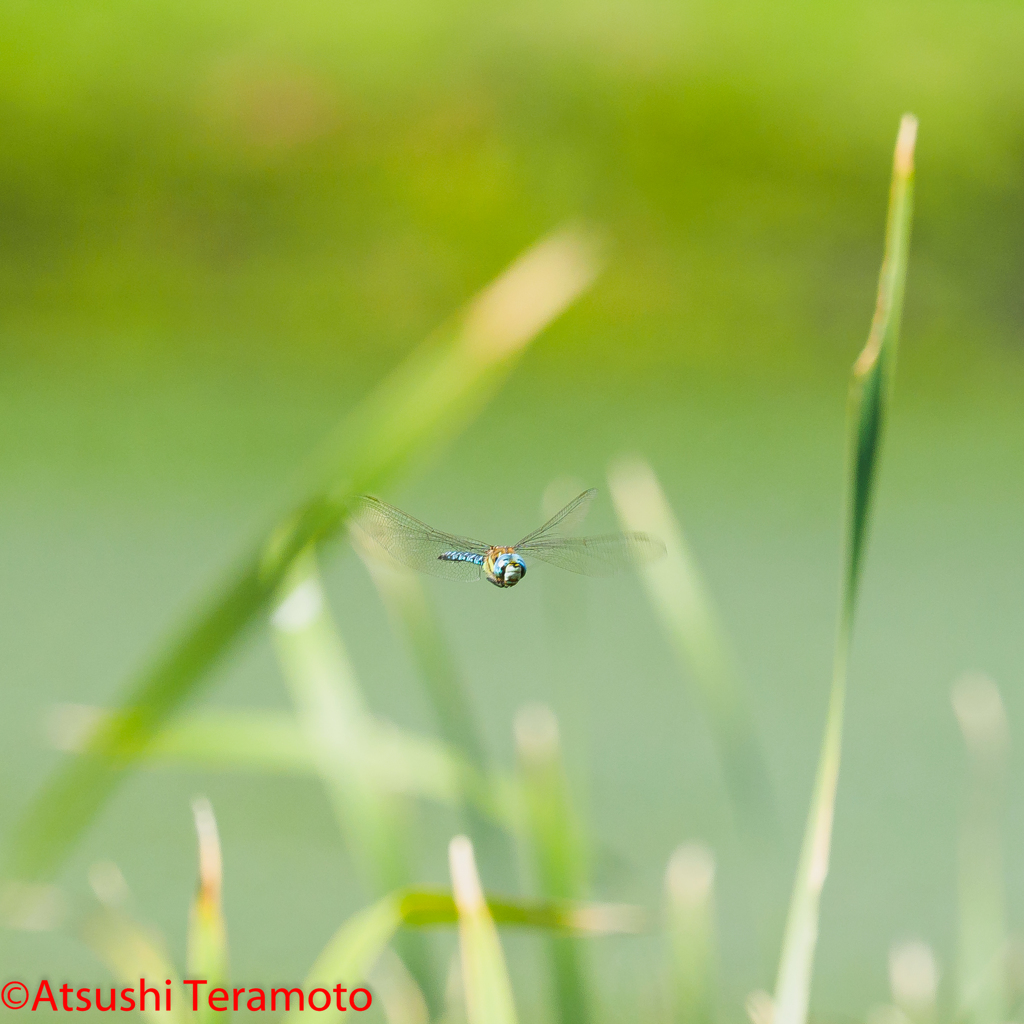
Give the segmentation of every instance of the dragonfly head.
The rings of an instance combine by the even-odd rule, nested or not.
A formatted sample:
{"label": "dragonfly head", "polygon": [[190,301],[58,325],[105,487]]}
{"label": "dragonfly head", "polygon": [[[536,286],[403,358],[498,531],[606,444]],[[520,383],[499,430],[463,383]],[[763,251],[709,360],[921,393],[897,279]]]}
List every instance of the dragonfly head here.
{"label": "dragonfly head", "polygon": [[526,564],[521,556],[513,552],[506,551],[498,554],[494,557],[492,570],[488,577],[497,586],[504,588],[515,586],[526,573]]}

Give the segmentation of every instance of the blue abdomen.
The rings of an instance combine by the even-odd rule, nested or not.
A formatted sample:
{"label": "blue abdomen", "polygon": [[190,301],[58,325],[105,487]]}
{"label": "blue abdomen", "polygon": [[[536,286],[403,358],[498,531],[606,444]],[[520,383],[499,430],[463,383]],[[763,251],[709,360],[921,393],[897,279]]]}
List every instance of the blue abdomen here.
{"label": "blue abdomen", "polygon": [[482,566],[484,563],[484,555],[470,552],[454,551],[447,551],[438,556],[439,560],[455,561],[460,562],[468,562]]}

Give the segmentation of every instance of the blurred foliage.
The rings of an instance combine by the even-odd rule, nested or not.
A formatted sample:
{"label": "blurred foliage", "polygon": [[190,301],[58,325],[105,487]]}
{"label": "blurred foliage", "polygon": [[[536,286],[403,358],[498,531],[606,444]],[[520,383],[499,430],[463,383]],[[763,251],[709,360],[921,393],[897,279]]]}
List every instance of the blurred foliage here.
{"label": "blurred foliage", "polygon": [[800,4],[626,2],[378,4],[156,3],[78,2],[57,6],[10,0],[0,10],[0,291],[8,344],[41,346],[141,346],[282,346],[370,353],[404,347],[551,225],[578,214],[610,226],[616,249],[614,269],[591,310],[589,352],[611,360],[626,335],[632,362],[808,359],[807,342],[842,337],[854,326],[846,300],[871,281],[882,222],[877,204],[893,122],[910,108],[926,123],[915,310],[950,335],[972,317],[1015,332],[1022,312],[1014,281],[1023,255],[1020,210],[1023,94],[1019,70],[1024,14],[1015,4],[855,2],[836,9]]}

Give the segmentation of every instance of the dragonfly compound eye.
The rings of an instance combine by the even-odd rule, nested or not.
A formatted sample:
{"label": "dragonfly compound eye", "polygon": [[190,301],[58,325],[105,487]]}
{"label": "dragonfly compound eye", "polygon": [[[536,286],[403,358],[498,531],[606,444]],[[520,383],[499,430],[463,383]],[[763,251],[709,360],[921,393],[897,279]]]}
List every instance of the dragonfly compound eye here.
{"label": "dragonfly compound eye", "polygon": [[525,563],[521,557],[514,554],[501,556],[495,567],[505,586],[514,586],[525,575],[526,569]]}

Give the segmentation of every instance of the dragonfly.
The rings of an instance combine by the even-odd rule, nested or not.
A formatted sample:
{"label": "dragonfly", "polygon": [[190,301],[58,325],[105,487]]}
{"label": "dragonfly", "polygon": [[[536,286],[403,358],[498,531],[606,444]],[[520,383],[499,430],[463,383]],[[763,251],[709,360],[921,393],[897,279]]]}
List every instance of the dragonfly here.
{"label": "dragonfly", "polygon": [[483,578],[501,589],[516,586],[527,573],[527,560],[536,559],[572,572],[588,576],[607,576],[643,565],[664,555],[666,548],[662,542],[643,533],[633,532],[584,537],[565,535],[582,521],[597,493],[595,488],[579,495],[542,526],[512,546],[498,546],[437,530],[377,498],[365,495],[358,498],[352,514],[355,524],[398,562],[415,570],[451,580],[472,582]]}

